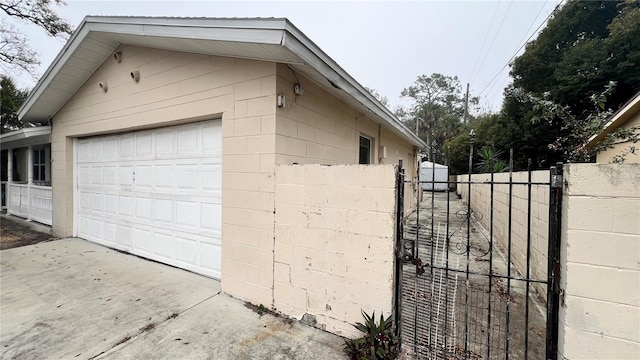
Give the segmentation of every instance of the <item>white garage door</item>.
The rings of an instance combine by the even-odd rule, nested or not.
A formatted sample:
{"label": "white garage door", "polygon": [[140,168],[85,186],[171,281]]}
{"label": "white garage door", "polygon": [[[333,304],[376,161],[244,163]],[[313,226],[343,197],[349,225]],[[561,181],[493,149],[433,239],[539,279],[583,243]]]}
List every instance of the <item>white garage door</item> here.
{"label": "white garage door", "polygon": [[118,249],[209,276],[220,278],[221,252],[221,140],[221,120],[212,120],[192,124],[82,139],[78,140],[76,165],[77,187],[76,220],[77,236]]}

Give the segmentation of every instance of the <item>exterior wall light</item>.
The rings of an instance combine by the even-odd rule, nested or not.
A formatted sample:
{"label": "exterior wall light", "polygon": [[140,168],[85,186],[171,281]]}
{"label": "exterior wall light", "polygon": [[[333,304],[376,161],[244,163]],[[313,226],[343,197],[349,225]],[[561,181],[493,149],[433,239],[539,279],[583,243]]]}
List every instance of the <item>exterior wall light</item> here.
{"label": "exterior wall light", "polygon": [[113,55],[114,60],[115,60],[119,63],[123,62],[122,61],[122,52],[114,52]]}
{"label": "exterior wall light", "polygon": [[99,87],[106,93],[108,89],[108,83],[105,81],[99,83]]}
{"label": "exterior wall light", "polygon": [[299,83],[298,83],[294,85],[294,94],[297,96],[299,96],[303,94],[304,93],[304,89],[303,86]]}
{"label": "exterior wall light", "polygon": [[140,78],[140,72],[136,70],[137,71],[132,71],[130,74],[131,78],[136,82],[139,82]]}

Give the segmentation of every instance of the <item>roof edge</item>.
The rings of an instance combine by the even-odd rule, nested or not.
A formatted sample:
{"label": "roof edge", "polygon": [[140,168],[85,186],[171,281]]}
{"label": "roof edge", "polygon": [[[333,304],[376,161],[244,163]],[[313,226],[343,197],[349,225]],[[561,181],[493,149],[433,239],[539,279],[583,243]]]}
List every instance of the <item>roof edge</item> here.
{"label": "roof edge", "polygon": [[11,142],[45,135],[51,135],[51,126],[37,126],[39,127],[24,128],[0,135],[0,141],[5,145]]}
{"label": "roof edge", "polygon": [[633,110],[640,111],[640,92],[637,92],[631,99],[621,106],[621,108],[613,114],[604,126],[601,132],[592,136],[589,140],[586,146],[589,149],[594,147],[597,143],[601,141],[609,134],[617,129],[621,125],[625,123],[632,115],[631,113]]}
{"label": "roof edge", "polygon": [[[287,20],[285,32],[291,36],[301,44],[302,48],[297,48],[288,41],[283,40],[284,45],[306,61],[311,61],[308,56],[300,53],[300,50],[308,49],[312,55],[324,65],[333,73],[341,79],[326,79],[332,82],[333,87],[337,85],[359,102],[367,109],[379,117],[397,131],[403,135],[412,142],[414,146],[421,148],[426,148],[426,143],[423,141],[411,131],[386,107],[341,67],[317,45],[289,21]],[[327,76],[323,72],[318,69],[317,70]]]}

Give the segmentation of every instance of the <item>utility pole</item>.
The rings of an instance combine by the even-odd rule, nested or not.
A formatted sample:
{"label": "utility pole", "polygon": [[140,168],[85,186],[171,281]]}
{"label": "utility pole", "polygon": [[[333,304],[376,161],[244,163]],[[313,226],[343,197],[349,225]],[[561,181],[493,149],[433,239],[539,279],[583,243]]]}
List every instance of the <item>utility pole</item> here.
{"label": "utility pole", "polygon": [[467,124],[468,113],[469,95],[469,83],[467,83],[465,99],[465,107],[464,120],[464,124]]}

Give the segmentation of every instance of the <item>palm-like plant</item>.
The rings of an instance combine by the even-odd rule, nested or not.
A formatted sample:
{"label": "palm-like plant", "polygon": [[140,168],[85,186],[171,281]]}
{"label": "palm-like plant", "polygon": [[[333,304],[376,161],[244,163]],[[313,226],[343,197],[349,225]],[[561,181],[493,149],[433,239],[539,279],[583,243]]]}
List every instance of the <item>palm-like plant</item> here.
{"label": "palm-like plant", "polygon": [[365,320],[363,324],[359,322],[354,325],[355,328],[364,333],[364,337],[350,340],[345,340],[345,351],[352,360],[389,360],[397,358],[400,348],[400,340],[393,332],[393,326],[392,315],[386,318],[381,314],[378,322],[376,322],[375,311],[370,316],[363,311],[361,312]]}
{"label": "palm-like plant", "polygon": [[503,172],[508,170],[508,165],[502,160],[500,158],[502,155],[502,151],[498,150],[488,147],[484,147],[477,153],[481,159],[476,168],[481,172],[486,173],[496,173]]}

